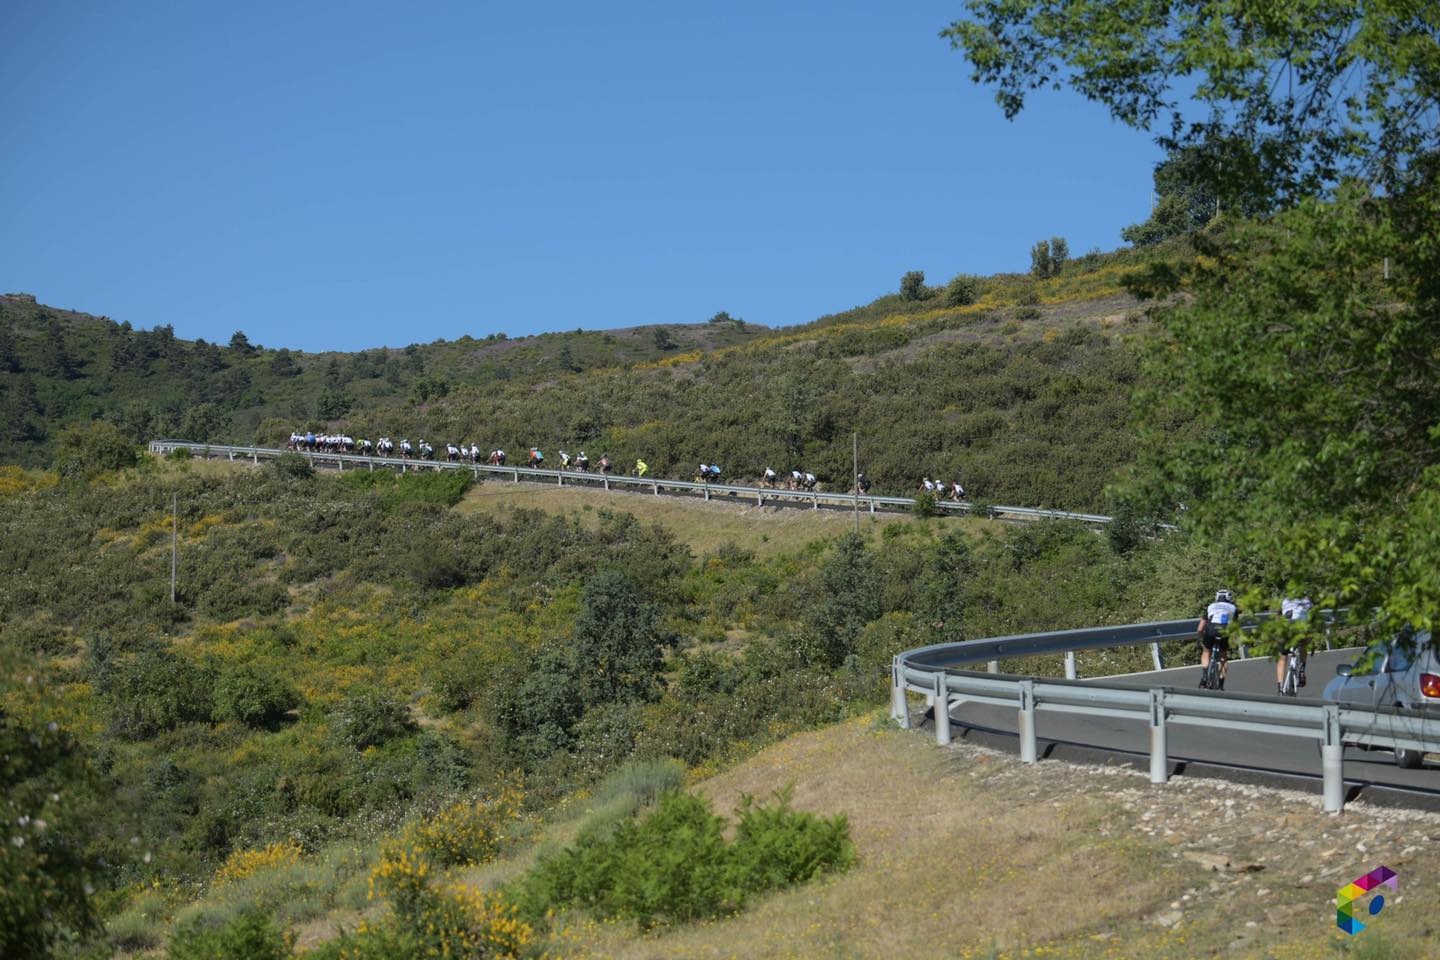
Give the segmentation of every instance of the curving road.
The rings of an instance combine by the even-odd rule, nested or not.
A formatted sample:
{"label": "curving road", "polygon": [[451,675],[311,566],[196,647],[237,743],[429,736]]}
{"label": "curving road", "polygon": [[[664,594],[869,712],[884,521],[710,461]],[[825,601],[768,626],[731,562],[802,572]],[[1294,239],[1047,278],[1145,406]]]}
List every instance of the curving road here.
{"label": "curving road", "polygon": [[[1317,740],[1170,724],[1168,731],[1168,750],[1173,772],[1183,771],[1188,764],[1224,769],[1228,776],[1254,774],[1256,779],[1320,778],[1321,766]],[[1111,754],[1149,756],[1149,732],[1146,724],[1110,718],[1041,712],[1036,713],[1036,728],[1041,758],[1085,748]],[[1408,771],[1395,766],[1391,753],[1350,747],[1345,750],[1345,779],[1348,793],[1375,787],[1440,795],[1440,754],[1431,754],[1423,768]],[[1018,720],[1016,709],[956,700],[950,710],[956,738],[1013,742]],[[1274,660],[1265,656],[1230,663],[1225,692],[1275,695]],[[1180,690],[1198,687],[1199,666],[1189,666],[1092,680],[1142,687],[1170,687]],[[1338,664],[1351,662],[1358,653],[1357,648],[1313,653],[1308,666],[1308,685],[1299,691],[1301,699],[1318,700]]]}

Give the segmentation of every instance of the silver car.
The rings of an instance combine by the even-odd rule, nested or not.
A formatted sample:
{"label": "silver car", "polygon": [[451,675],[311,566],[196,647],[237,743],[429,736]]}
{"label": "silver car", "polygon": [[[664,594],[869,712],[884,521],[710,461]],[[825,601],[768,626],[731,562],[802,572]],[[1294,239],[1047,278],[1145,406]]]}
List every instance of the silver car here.
{"label": "silver car", "polygon": [[[1337,667],[1337,676],[1328,683],[1323,692],[1324,700],[1366,707],[1396,707],[1440,712],[1440,655],[1432,644],[1430,631],[1421,631],[1411,635],[1371,644],[1353,664],[1343,664]],[[1425,755],[1421,750],[1400,749],[1396,751],[1396,765],[1409,768],[1420,767]]]}

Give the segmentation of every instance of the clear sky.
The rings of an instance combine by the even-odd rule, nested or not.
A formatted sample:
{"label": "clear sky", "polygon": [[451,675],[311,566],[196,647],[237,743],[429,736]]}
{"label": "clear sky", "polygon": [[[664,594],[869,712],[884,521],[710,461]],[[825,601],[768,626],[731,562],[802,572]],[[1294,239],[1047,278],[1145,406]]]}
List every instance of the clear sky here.
{"label": "clear sky", "polygon": [[1102,108],[1068,92],[1041,95],[1010,123],[937,32],[961,13],[961,2],[494,3],[385,3],[8,0],[0,4],[0,288],[145,327],[173,323],[179,336],[225,341],[236,328],[269,347],[349,349],[488,334],[702,321],[718,310],[769,326],[804,322],[896,289],[902,272],[920,268],[935,285],[958,273],[1027,270],[1032,242],[1059,233],[1076,253],[1119,246],[1119,229],[1148,215],[1150,171],[1159,154],[1147,135],[1114,124]]}

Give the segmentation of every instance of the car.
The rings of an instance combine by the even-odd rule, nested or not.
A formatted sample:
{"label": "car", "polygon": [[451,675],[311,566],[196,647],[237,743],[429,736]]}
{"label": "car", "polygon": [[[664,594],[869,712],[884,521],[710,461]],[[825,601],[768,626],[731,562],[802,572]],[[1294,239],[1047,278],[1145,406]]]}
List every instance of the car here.
{"label": "car", "polygon": [[[1353,663],[1338,665],[1336,676],[1324,687],[1323,698],[1327,701],[1363,707],[1397,707],[1415,710],[1432,711],[1440,717],[1440,653],[1432,642],[1431,631],[1425,630],[1416,632],[1406,631],[1393,639],[1372,643]],[[1412,768],[1420,767],[1426,755],[1420,750],[1402,749],[1396,751],[1396,762],[1399,767]]]}

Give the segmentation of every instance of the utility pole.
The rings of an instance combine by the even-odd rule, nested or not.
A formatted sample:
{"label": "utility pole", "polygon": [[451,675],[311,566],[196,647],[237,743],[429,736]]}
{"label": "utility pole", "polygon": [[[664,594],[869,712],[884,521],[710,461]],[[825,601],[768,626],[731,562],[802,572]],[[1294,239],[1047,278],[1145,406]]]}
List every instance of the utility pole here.
{"label": "utility pole", "polygon": [[852,479],[853,485],[852,489],[854,505],[854,519],[855,533],[859,535],[860,525],[859,510],[858,457],[858,432],[852,432],[852,462],[853,474]]}
{"label": "utility pole", "polygon": [[172,494],[172,553],[171,576],[170,601],[173,607],[176,601],[177,560],[178,556],[178,494]]}

